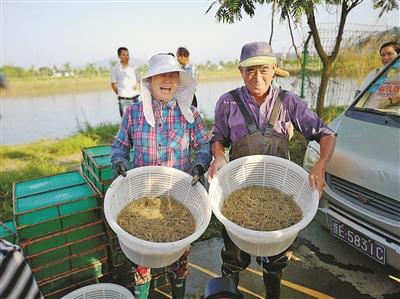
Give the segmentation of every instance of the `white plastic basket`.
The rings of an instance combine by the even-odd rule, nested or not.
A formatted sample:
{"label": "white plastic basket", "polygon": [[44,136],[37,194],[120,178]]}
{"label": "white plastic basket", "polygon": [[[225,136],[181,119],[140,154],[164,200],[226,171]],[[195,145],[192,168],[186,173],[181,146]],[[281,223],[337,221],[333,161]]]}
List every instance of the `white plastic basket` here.
{"label": "white plastic basket", "polygon": [[[110,226],[117,235],[122,250],[127,257],[135,263],[144,266],[155,268],[160,268],[169,265],[178,260],[192,242],[199,238],[206,229],[210,221],[211,215],[211,208],[209,198],[207,193],[203,186],[198,182],[195,186],[191,186],[192,177],[188,174],[173,168],[158,166],[147,166],[133,169],[127,172],[127,176],[125,178],[121,176],[114,180],[106,193],[104,203],[104,209],[106,220]],[[196,223],[196,229],[193,234],[183,239],[173,242],[162,243],[146,241],[135,237],[123,230],[116,222],[117,215],[127,204],[134,200],[144,197],[145,196],[170,196],[183,204],[191,211]]]}
{"label": "white plastic basket", "polygon": [[[282,158],[272,156],[260,155],[255,155],[237,159],[227,164],[219,170],[211,182],[209,192],[212,208],[215,215],[224,225],[231,239],[239,248],[248,253],[257,256],[271,256],[282,252],[288,248],[294,241],[299,231],[308,225],[312,220],[317,212],[319,200],[319,195],[317,190],[312,191],[309,185],[308,174],[304,169],[294,163]],[[251,185],[255,185],[269,187],[273,187],[285,193],[293,195],[295,200],[301,209],[303,214],[303,219],[299,222],[292,226],[281,230],[271,231],[258,231],[245,228],[239,226],[227,219],[221,212],[224,200],[228,195],[234,191]]]}
{"label": "white plastic basket", "polygon": [[83,287],[76,290],[62,297],[61,299],[87,299],[91,298],[102,299],[134,299],[133,294],[126,288],[116,284],[108,283],[100,283],[98,284],[94,284]]}

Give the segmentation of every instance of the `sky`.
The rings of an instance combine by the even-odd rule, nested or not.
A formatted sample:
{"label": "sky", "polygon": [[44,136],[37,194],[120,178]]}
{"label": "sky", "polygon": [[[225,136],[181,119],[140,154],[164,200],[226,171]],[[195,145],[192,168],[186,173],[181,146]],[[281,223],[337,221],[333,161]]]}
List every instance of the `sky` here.
{"label": "sky", "polygon": [[[189,49],[191,58],[195,63],[204,63],[208,60],[214,62],[239,59],[241,46],[245,43],[255,41],[268,41],[270,32],[271,7],[267,5],[257,6],[256,13],[253,18],[246,16],[234,24],[218,23],[215,18],[217,4],[208,14],[204,14],[213,1],[46,1],[14,1],[0,0],[0,15],[1,19],[0,38],[0,65],[15,65],[26,67],[33,65],[37,67],[59,65],[69,63],[73,66],[83,66],[89,63],[97,62],[113,57],[117,60],[116,51],[119,46],[126,46],[130,51],[130,55],[147,61],[153,54],[164,52],[176,52],[177,47],[184,46]],[[368,29],[372,26],[400,26],[399,11],[393,11],[378,20],[378,11],[373,9],[371,0],[366,0],[348,15],[348,24],[369,24]],[[288,52],[292,46],[286,23],[280,24],[276,16],[274,37],[272,43],[275,52]],[[335,7],[318,7],[317,23],[337,23],[339,14]],[[298,43],[305,39],[306,21],[295,32],[295,38]]]}

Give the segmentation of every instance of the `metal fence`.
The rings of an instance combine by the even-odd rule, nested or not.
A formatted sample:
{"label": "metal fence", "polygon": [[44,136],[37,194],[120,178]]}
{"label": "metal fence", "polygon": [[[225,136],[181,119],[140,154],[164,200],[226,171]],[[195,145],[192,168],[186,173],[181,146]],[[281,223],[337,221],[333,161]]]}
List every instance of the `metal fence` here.
{"label": "metal fence", "polygon": [[[333,73],[329,80],[327,91],[325,97],[325,106],[348,106],[352,101],[356,91],[369,71],[380,66],[379,49],[383,43],[394,40],[399,40],[400,34],[400,27],[377,26],[356,24],[346,24],[341,44],[341,48],[338,57],[334,64]],[[302,63],[298,62],[298,67],[302,69],[299,75],[290,78],[290,80],[282,80],[282,87],[292,91],[302,96],[308,103],[311,108],[316,108],[317,94],[321,79],[322,63],[315,48],[313,38],[309,37],[309,43],[306,38],[303,43],[302,59]],[[334,46],[338,28],[337,24],[319,24],[319,32],[323,47],[328,55],[332,52]]]}

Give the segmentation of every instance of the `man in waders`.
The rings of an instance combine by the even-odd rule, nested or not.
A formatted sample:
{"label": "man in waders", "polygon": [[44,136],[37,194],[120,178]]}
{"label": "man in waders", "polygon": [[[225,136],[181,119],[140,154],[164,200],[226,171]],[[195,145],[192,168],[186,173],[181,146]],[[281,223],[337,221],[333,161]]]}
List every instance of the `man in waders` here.
{"label": "man in waders", "polygon": [[[320,118],[308,108],[306,103],[293,93],[282,90],[277,86],[271,84],[274,76],[288,77],[289,73],[277,67],[277,60],[270,45],[264,42],[256,42],[243,45],[238,67],[244,82],[243,86],[222,95],[216,105],[215,112],[215,121],[211,143],[212,152],[214,159],[209,168],[209,179],[211,179],[222,166],[227,163],[225,156],[225,147],[231,146],[230,153],[230,161],[244,156],[259,154],[278,156],[289,159],[288,145],[289,137],[292,133],[293,127],[300,131],[306,139],[319,141],[321,157],[309,174],[310,184],[313,189],[318,188],[320,194],[325,184],[325,168],[334,150],[336,138],[334,132],[326,126]],[[289,261],[287,250],[277,255],[266,257],[256,257],[257,262],[262,266],[266,298],[280,298],[280,284],[283,270]],[[251,258],[249,254],[239,249],[229,237],[225,229],[223,229],[224,248],[221,253],[223,263],[221,269],[223,277],[232,277],[238,285],[240,271],[244,270],[250,264]]]}
{"label": "man in waders", "polygon": [[111,71],[111,86],[113,90],[118,97],[118,100],[120,116],[122,117],[127,107],[137,101],[138,101],[139,92],[135,89],[139,86],[139,76],[136,70],[129,62],[129,53],[128,49],[124,47],[120,47],[117,52],[120,62],[113,67]]}

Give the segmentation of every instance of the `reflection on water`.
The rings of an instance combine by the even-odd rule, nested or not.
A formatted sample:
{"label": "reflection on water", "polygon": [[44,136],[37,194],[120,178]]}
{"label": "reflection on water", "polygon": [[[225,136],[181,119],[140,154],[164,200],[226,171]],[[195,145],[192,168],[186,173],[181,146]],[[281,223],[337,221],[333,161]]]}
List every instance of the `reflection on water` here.
{"label": "reflection on water", "polygon": [[[104,123],[118,123],[120,119],[118,109],[116,95],[111,91],[93,92],[77,94],[44,96],[22,99],[1,99],[1,117],[0,121],[1,129],[0,140],[2,145],[9,144],[17,144],[30,142],[45,138],[47,139],[60,138],[73,134],[86,123],[94,126]],[[231,80],[202,82],[197,87],[196,95],[198,100],[199,110],[204,112],[208,117],[213,117],[215,104],[219,97],[226,92],[243,84],[241,79],[229,79]],[[350,102],[356,86],[344,95],[330,94],[326,97],[326,105],[333,104],[346,105]],[[296,90],[300,83],[296,78],[292,77],[277,82],[288,90]],[[311,107],[315,106],[316,94],[310,88],[306,94],[306,99]],[[345,86],[352,85],[350,80],[339,83]],[[313,78],[313,85],[318,86],[318,78]]]}

